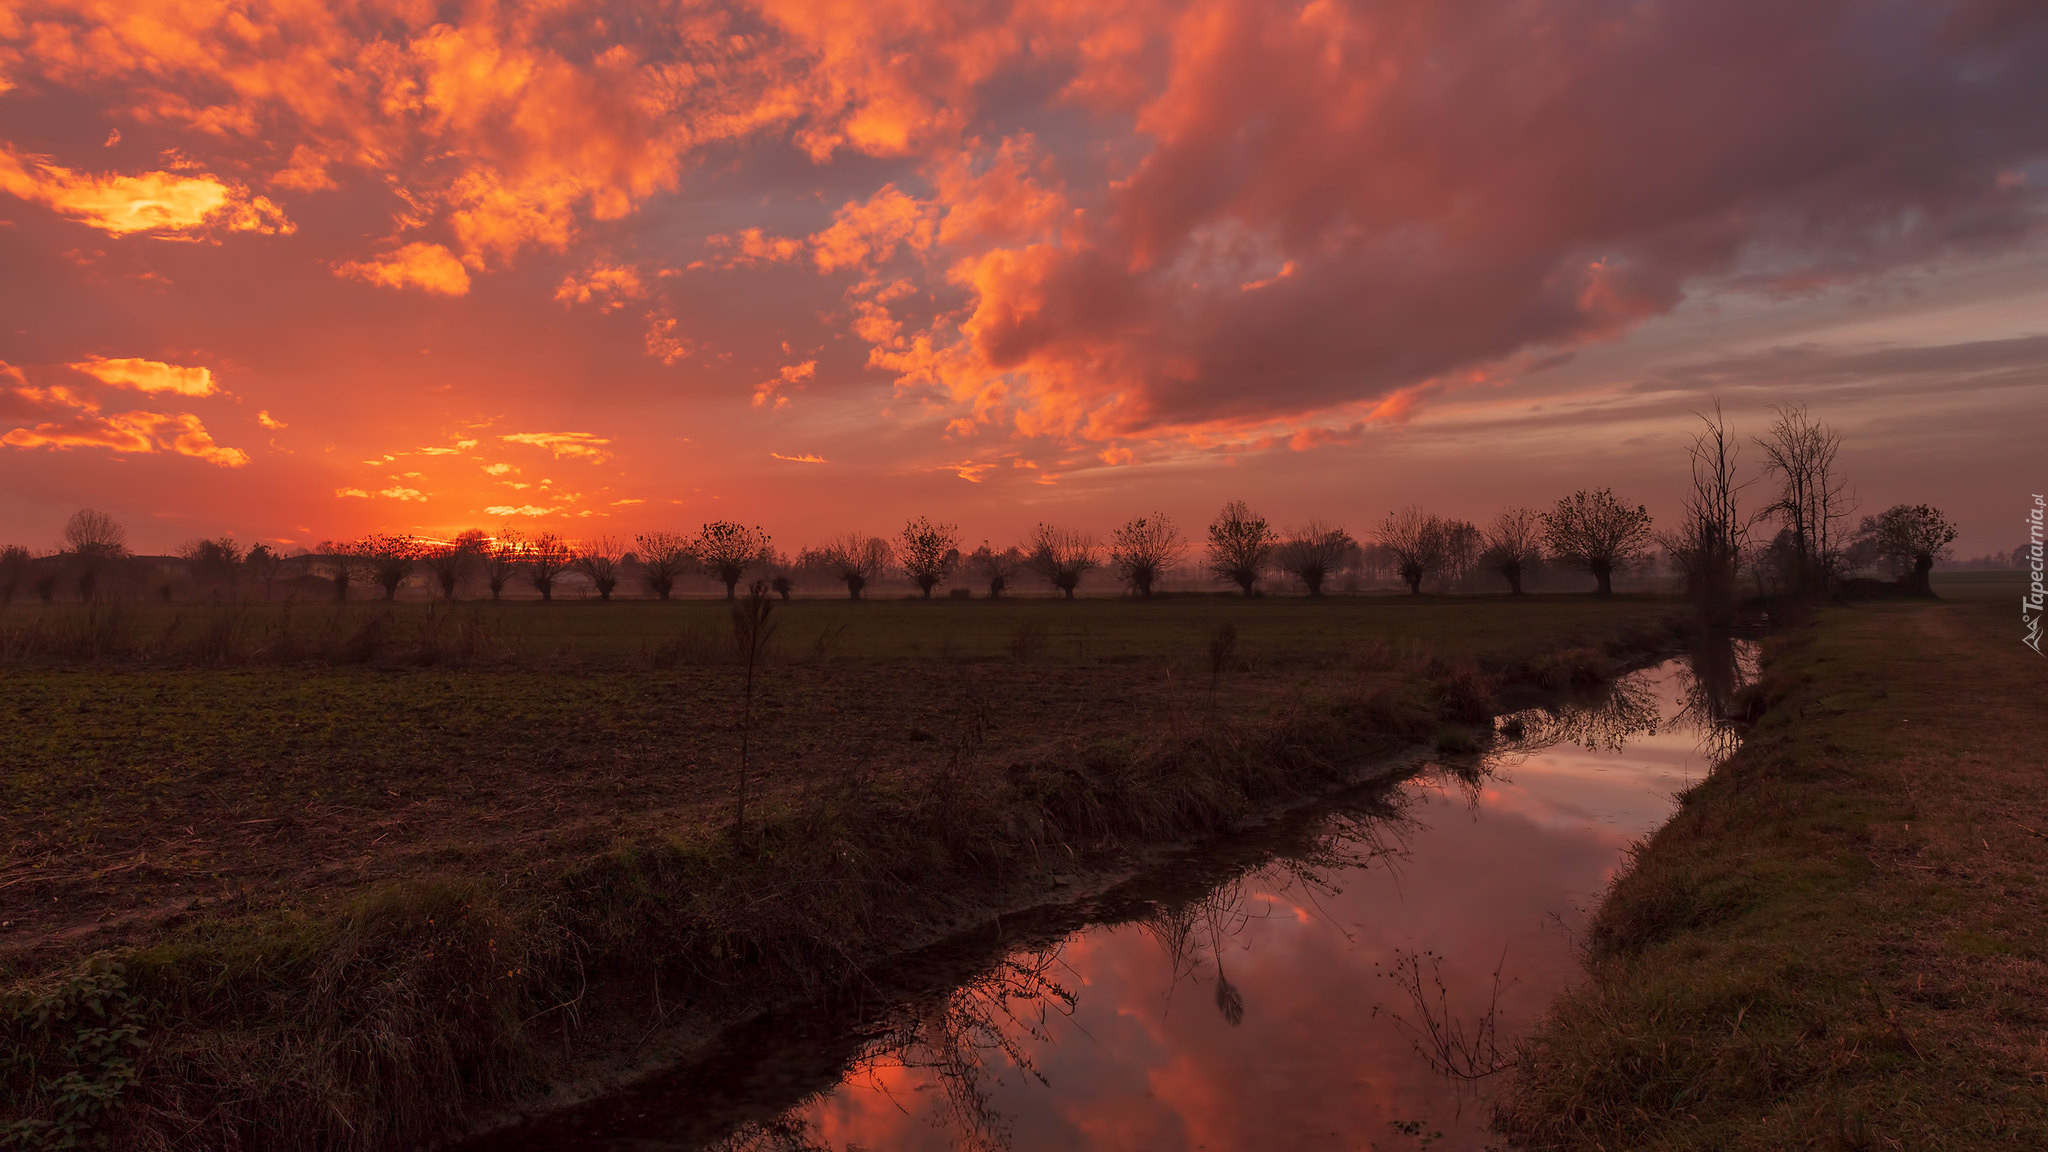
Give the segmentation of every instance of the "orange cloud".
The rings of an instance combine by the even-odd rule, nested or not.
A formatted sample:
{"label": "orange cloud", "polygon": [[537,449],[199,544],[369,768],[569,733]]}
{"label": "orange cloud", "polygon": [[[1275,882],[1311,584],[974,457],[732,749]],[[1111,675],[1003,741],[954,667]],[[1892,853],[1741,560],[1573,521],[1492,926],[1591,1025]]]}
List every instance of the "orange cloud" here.
{"label": "orange cloud", "polygon": [[779,391],[802,383],[813,378],[815,374],[816,360],[810,360],[780,368],[775,378],[757,384],[754,390],[752,404],[757,407],[765,405],[772,399],[776,408],[786,406],[789,398],[785,395],[777,395]]}
{"label": "orange cloud", "polygon": [[96,356],[84,361],[66,365],[112,386],[130,388],[147,393],[171,393],[192,397],[213,396],[218,390],[212,374],[206,367],[187,367],[138,358],[109,359]]}
{"label": "orange cloud", "polygon": [[582,458],[598,464],[611,459],[611,453],[605,447],[613,442],[608,438],[577,432],[573,433],[522,433],[504,434],[499,438],[503,441],[539,447],[550,451],[555,458]]}
{"label": "orange cloud", "polygon": [[789,237],[766,236],[761,228],[749,228],[730,235],[714,235],[706,238],[707,246],[715,251],[729,253],[719,262],[722,267],[749,267],[766,263],[787,263],[797,259],[804,253],[804,241]]}
{"label": "orange cloud", "polygon": [[469,275],[461,261],[442,245],[416,242],[406,245],[387,255],[367,261],[348,261],[337,264],[334,270],[337,275],[360,279],[379,286],[394,288],[419,287],[431,293],[453,296],[466,295],[470,286]]}
{"label": "orange cloud", "polygon": [[277,205],[264,197],[251,195],[245,186],[206,175],[187,176],[161,171],[132,176],[83,174],[0,143],[0,189],[18,198],[45,205],[56,212],[118,237],[138,233],[179,234],[215,229],[273,234],[296,230]]}
{"label": "orange cloud", "polygon": [[809,237],[817,268],[828,273],[842,268],[866,266],[892,259],[900,245],[919,251],[930,248],[935,239],[938,213],[934,206],[903,193],[892,182],[866,200],[846,203],[834,214],[833,225]]}
{"label": "orange cloud", "polygon": [[770,458],[790,462],[821,464],[830,462],[826,458],[813,454],[787,455],[775,452],[769,452]]}
{"label": "orange cloud", "polygon": [[635,266],[599,262],[592,263],[580,276],[573,274],[564,278],[554,293],[554,299],[565,304],[599,303],[600,311],[608,313],[625,307],[628,301],[645,297],[649,293]]}

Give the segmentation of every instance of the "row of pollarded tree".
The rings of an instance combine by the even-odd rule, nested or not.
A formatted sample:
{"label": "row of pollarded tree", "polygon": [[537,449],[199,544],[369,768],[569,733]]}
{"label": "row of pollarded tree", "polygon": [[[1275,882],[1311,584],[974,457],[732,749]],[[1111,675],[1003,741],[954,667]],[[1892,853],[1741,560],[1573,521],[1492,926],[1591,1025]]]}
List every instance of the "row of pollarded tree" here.
{"label": "row of pollarded tree", "polygon": [[[1756,444],[1765,456],[1762,476],[1740,476],[1740,443],[1715,408],[1691,443],[1692,478],[1677,529],[1655,537],[1647,509],[1616,498],[1608,489],[1580,490],[1544,510],[1509,507],[1483,527],[1410,507],[1391,513],[1359,543],[1342,527],[1317,520],[1283,532],[1240,501],[1227,504],[1209,524],[1197,568],[1250,596],[1276,574],[1296,581],[1312,596],[1321,596],[1331,576],[1368,556],[1392,568],[1414,594],[1432,577],[1450,584],[1474,571],[1491,571],[1518,595],[1530,570],[1543,563],[1584,571],[1606,595],[1616,572],[1645,560],[1655,543],[1681,573],[1694,596],[1722,605],[1731,602],[1746,571],[1759,591],[1828,592],[1846,572],[1888,569],[1912,592],[1928,593],[1927,574],[1957,534],[1940,511],[1927,505],[1896,505],[1848,530],[1851,503],[1835,461],[1841,437],[1799,407],[1785,407]],[[445,542],[378,533],[287,558],[260,544],[245,551],[231,538],[191,540],[177,551],[196,585],[234,592],[239,582],[270,584],[288,569],[329,581],[338,599],[358,585],[379,587],[387,599],[420,573],[448,600],[480,582],[494,600],[519,582],[551,601],[561,579],[574,572],[605,601],[630,577],[664,600],[687,574],[700,573],[723,584],[730,599],[743,580],[760,580],[785,598],[806,573],[841,584],[855,600],[886,572],[900,571],[925,595],[964,575],[1001,597],[1026,572],[1069,599],[1092,571],[1105,570],[1136,597],[1151,598],[1169,575],[1188,568],[1192,546],[1169,517],[1157,513],[1130,520],[1101,541],[1080,531],[1041,523],[1021,545],[963,550],[957,526],[917,517],[893,539],[853,532],[789,558],[775,552],[766,531],[731,521],[706,522],[697,533],[651,532],[634,537],[631,550],[612,537],[573,542],[553,532],[468,530]],[[125,530],[106,514],[87,509],[70,518],[59,550],[41,557],[20,546],[0,547],[0,602],[30,589],[49,602],[61,584],[92,600],[129,559]],[[1774,483],[1774,498],[1755,510],[1743,507],[1745,489],[1761,479]],[[1778,526],[1767,542],[1755,529],[1766,522]]]}

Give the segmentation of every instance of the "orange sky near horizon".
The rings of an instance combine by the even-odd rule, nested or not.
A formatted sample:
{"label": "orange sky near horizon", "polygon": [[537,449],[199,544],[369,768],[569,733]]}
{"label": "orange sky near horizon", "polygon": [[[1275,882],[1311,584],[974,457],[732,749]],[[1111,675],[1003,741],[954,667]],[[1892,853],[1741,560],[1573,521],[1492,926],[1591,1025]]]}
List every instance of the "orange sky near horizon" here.
{"label": "orange sky near horizon", "polygon": [[787,550],[851,529],[888,534],[913,514],[959,522],[968,541],[1015,539],[1042,519],[1098,532],[1157,508],[1198,529],[1222,502],[1242,497],[1280,523],[1327,517],[1358,532],[1409,502],[1473,519],[1595,485],[1675,514],[1691,414],[1719,399],[1742,432],[1760,433],[1773,403],[1802,402],[1845,432],[1844,462],[1863,511],[1930,500],[1959,520],[1966,555],[2019,544],[2048,426],[2048,10],[2029,0],[1184,0],[546,0],[0,0],[0,540],[47,548],[79,505],[112,511],[145,552],[221,532],[293,546],[366,533],[547,526],[577,538],[736,519],[764,525]]}

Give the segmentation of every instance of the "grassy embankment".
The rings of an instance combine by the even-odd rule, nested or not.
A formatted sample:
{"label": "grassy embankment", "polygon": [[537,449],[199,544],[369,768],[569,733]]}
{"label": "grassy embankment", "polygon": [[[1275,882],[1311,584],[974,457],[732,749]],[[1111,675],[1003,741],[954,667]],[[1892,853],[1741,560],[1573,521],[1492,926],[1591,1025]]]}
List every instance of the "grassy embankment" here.
{"label": "grassy embankment", "polygon": [[[125,1147],[400,1147],[461,1128],[480,1106],[530,1093],[590,1053],[645,1041],[647,1019],[709,1022],[846,979],[864,963],[964,918],[1046,897],[1055,873],[1112,865],[1128,851],[1227,830],[1263,809],[1334,786],[1372,757],[1431,739],[1455,742],[1496,691],[1596,677],[1616,659],[1670,644],[1666,601],[1539,599],[1089,602],[789,603],[756,706],[747,840],[730,836],[740,705],[723,603],[334,607],[14,611],[0,621],[0,810],[7,856],[0,860],[1,1140],[34,1146],[94,1131]],[[1221,623],[1237,632],[1227,654],[1213,647]]]}
{"label": "grassy embankment", "polygon": [[1945,603],[1887,603],[1833,609],[1767,644],[1761,718],[1742,752],[1685,795],[1672,821],[1641,846],[1589,926],[1590,982],[1563,998],[1528,1044],[1496,1114],[1501,1129],[1529,1149],[2048,1148],[2048,756],[2048,663],[2019,644],[2018,586],[2010,576],[1938,581]]}

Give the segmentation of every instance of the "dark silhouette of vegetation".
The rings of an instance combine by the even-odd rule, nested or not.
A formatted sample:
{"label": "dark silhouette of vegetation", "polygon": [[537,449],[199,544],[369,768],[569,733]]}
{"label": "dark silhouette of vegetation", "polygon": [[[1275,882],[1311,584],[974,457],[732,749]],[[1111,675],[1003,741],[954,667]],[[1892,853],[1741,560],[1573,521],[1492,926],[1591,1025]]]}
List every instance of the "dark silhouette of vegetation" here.
{"label": "dark silhouette of vegetation", "polygon": [[1094,538],[1082,533],[1041,523],[1035,528],[1027,564],[1066,598],[1073,599],[1079,583],[1087,572],[1099,566],[1100,560]]}
{"label": "dark silhouette of vegetation", "polygon": [[1186,546],[1173,521],[1164,514],[1156,512],[1147,517],[1134,518],[1112,533],[1109,549],[1109,561],[1118,578],[1142,599],[1150,599],[1159,580],[1180,561]]}
{"label": "dark silhouette of vegetation", "polygon": [[261,583],[263,590],[263,596],[266,601],[272,598],[275,582],[283,566],[283,558],[274,550],[267,545],[259,543],[251,547],[243,560],[242,567],[248,578]]}
{"label": "dark silhouette of vegetation", "polygon": [[678,533],[656,531],[638,535],[635,539],[643,579],[660,600],[669,601],[676,581],[695,567],[688,537]]}
{"label": "dark silhouette of vegetation", "polygon": [[852,532],[825,546],[812,555],[811,559],[845,585],[851,599],[858,600],[864,588],[886,568],[893,558],[888,542],[880,538]]}
{"label": "dark silhouette of vegetation", "polygon": [[421,548],[419,560],[431,576],[443,599],[455,602],[461,582],[476,563],[480,534],[465,533],[453,541],[432,543]]}
{"label": "dark silhouette of vegetation", "polygon": [[70,517],[63,532],[63,540],[75,571],[78,594],[82,600],[94,599],[103,572],[113,564],[129,556],[126,529],[107,514],[89,508],[79,510]]}
{"label": "dark silhouette of vegetation", "polygon": [[1208,527],[1207,564],[1218,579],[1237,583],[1244,596],[1251,596],[1258,581],[1263,575],[1277,540],[1276,535],[1266,519],[1252,512],[1244,501],[1232,501],[1224,506]]}
{"label": "dark silhouette of vegetation", "polygon": [[33,556],[29,549],[20,545],[7,545],[0,548],[0,604],[11,603],[19,590],[29,581],[34,562]]}
{"label": "dark silhouette of vegetation", "polygon": [[525,544],[520,554],[528,577],[544,602],[551,601],[555,583],[573,558],[562,537],[552,531],[541,531]]}
{"label": "dark silhouette of vegetation", "polygon": [[1690,483],[1682,503],[1680,528],[1661,541],[1684,578],[1688,596],[1707,610],[1711,617],[1723,623],[1730,617],[1753,518],[1742,512],[1741,499],[1748,482],[1738,479],[1740,444],[1727,427],[1718,401],[1711,414],[1697,414],[1702,424],[1688,446],[1691,468]]}
{"label": "dark silhouette of vegetation", "polygon": [[1554,509],[1541,515],[1549,554],[1564,563],[1585,569],[1595,577],[1598,595],[1611,595],[1613,570],[1636,560],[1651,540],[1651,518],[1643,506],[1628,507],[1616,499],[1608,489],[1581,490],[1559,500]]}
{"label": "dark silhouette of vegetation", "polygon": [[195,586],[203,593],[209,588],[225,591],[227,600],[234,600],[243,560],[242,548],[232,537],[224,536],[217,539],[199,539],[180,544],[174,553],[185,562]]}
{"label": "dark silhouette of vegetation", "polygon": [[725,584],[728,600],[736,599],[736,587],[748,568],[757,564],[761,553],[769,547],[770,537],[758,527],[748,527],[735,522],[715,521],[703,525],[691,548],[691,552],[707,574]]}
{"label": "dark silhouette of vegetation", "polygon": [[1876,558],[1898,572],[1909,594],[1925,597],[1933,596],[1929,575],[1937,559],[1947,558],[1957,530],[1938,509],[1926,504],[1912,505],[1898,504],[1873,517],[1865,517],[1857,536],[1866,542]]}
{"label": "dark silhouette of vegetation", "polygon": [[503,527],[479,555],[491,601],[501,601],[505,589],[519,569],[524,545],[520,534],[513,528]]}
{"label": "dark silhouette of vegetation", "polygon": [[1522,583],[1525,573],[1540,562],[1541,518],[1535,510],[1527,507],[1515,507],[1500,512],[1485,530],[1479,563],[1502,576],[1508,582],[1512,596],[1525,595]]}
{"label": "dark silhouette of vegetation", "polygon": [[1311,597],[1322,597],[1327,578],[1345,563],[1357,549],[1356,543],[1343,528],[1320,521],[1311,521],[1289,533],[1275,552],[1275,563],[1280,570],[1302,583]]}
{"label": "dark silhouette of vegetation", "polygon": [[1009,582],[1026,563],[1026,556],[1015,546],[997,551],[985,539],[966,561],[971,572],[988,585],[990,599],[1000,598],[1007,588]]}
{"label": "dark silhouette of vegetation", "polygon": [[572,551],[571,566],[592,582],[601,602],[609,602],[620,578],[623,549],[615,538],[606,536],[585,542]]}
{"label": "dark silhouette of vegetation", "polygon": [[1447,543],[1447,524],[1439,517],[1424,513],[1420,507],[1411,505],[1398,511],[1390,513],[1375,532],[1375,540],[1391,557],[1401,578],[1408,586],[1412,595],[1419,595],[1423,579],[1443,566]]}
{"label": "dark silhouette of vegetation", "polygon": [[778,626],[770,620],[774,602],[769,599],[764,582],[756,581],[751,585],[748,597],[735,603],[731,609],[734,641],[744,665],[743,703],[740,727],[741,739],[738,765],[733,830],[735,844],[744,848],[749,753],[753,714],[752,707],[757,669]]}
{"label": "dark silhouette of vegetation", "polygon": [[902,533],[902,547],[899,554],[902,565],[925,599],[930,599],[934,588],[948,578],[960,562],[957,526],[950,524],[935,524],[921,516],[907,523]]}
{"label": "dark silhouette of vegetation", "polygon": [[1484,544],[1483,535],[1479,528],[1471,522],[1457,519],[1444,519],[1443,524],[1443,561],[1437,572],[1438,590],[1447,591],[1462,585],[1478,567]]}
{"label": "dark silhouette of vegetation", "polygon": [[356,553],[366,562],[371,579],[383,590],[385,600],[395,600],[398,587],[410,576],[420,552],[420,547],[408,538],[384,534],[374,534],[363,539],[356,548]]}
{"label": "dark silhouette of vegetation", "polygon": [[1837,576],[1842,546],[1841,528],[1852,510],[1845,483],[1833,464],[1841,446],[1841,435],[1824,423],[1811,418],[1803,404],[1775,408],[1776,418],[1764,436],[1755,441],[1764,453],[1766,470],[1778,482],[1778,496],[1763,512],[1777,518],[1789,534],[1789,572],[1784,573],[1794,587],[1812,598],[1826,595]]}

